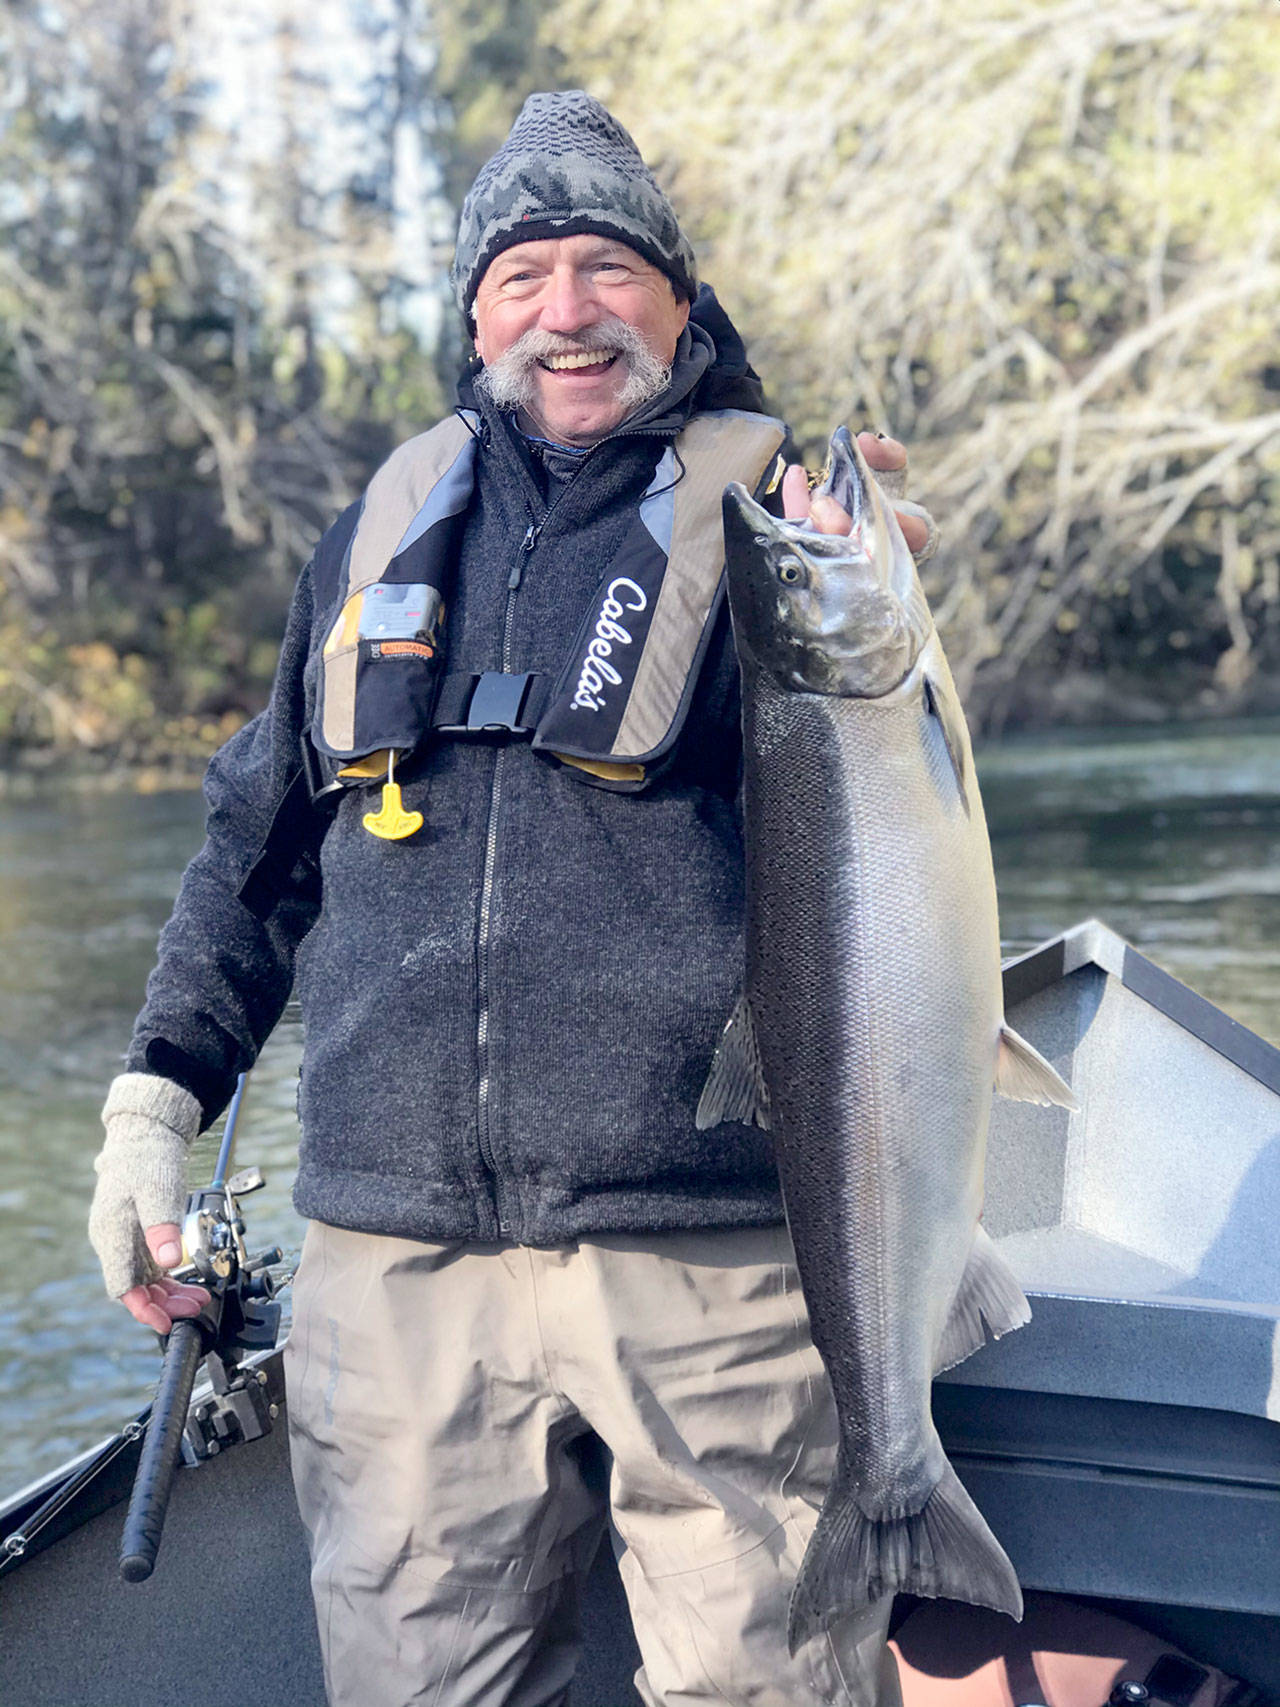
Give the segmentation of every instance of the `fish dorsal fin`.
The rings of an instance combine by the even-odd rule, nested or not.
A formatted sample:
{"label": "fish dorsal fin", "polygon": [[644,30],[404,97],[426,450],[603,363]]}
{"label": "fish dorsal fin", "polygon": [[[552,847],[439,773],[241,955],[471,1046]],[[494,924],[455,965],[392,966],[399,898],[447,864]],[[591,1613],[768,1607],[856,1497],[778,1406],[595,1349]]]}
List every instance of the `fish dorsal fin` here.
{"label": "fish dorsal fin", "polygon": [[1080,1105],[1070,1088],[1044,1056],[1006,1023],[1001,1025],[995,1076],[995,1090],[1009,1099],[1078,1110]]}
{"label": "fish dorsal fin", "polygon": [[948,694],[943,686],[927,673],[924,677],[924,698],[927,711],[937,720],[952,766],[965,810],[969,811],[968,792],[966,784],[966,743],[963,731],[956,720],[963,717],[952,693]]}
{"label": "fish dorsal fin", "polygon": [[738,1121],[770,1129],[769,1096],[764,1080],[753,1015],[745,993],[738,1000],[720,1038],[696,1112],[696,1126],[705,1129],[725,1121]]}

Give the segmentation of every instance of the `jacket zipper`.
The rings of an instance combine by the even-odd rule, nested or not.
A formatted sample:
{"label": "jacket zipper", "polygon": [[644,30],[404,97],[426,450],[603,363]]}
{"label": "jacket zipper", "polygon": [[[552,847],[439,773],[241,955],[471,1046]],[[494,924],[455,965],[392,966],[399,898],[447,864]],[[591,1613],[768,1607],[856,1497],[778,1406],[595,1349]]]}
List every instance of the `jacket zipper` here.
{"label": "jacket zipper", "polygon": [[[489,1018],[489,947],[498,832],[498,817],[508,746],[502,743],[497,749],[491,787],[478,925],[477,982],[478,1005],[476,1038],[479,1073],[477,1091],[478,1142],[482,1161],[492,1180],[499,1236],[510,1235],[511,1223],[501,1178],[492,1147],[490,1120],[490,1079],[488,1046]],[[508,576],[502,647],[502,670],[510,674],[516,594],[528,561],[546,525],[582,468],[578,467],[539,520],[530,521]],[[598,442],[582,460],[583,467],[608,440],[624,435],[619,431]]]}
{"label": "jacket zipper", "polygon": [[[492,1149],[490,1125],[488,1036],[489,1024],[489,947],[493,888],[496,863],[498,815],[508,746],[502,743],[497,749],[492,779],[479,916],[477,976],[478,980],[477,1049],[479,1069],[477,1100],[479,1146],[484,1164],[492,1176],[499,1235],[510,1233],[510,1220],[504,1204],[502,1181]],[[540,522],[531,522],[522,539],[519,554],[508,576],[502,647],[502,671],[510,672],[516,594],[527,558],[535,548],[550,509]]]}

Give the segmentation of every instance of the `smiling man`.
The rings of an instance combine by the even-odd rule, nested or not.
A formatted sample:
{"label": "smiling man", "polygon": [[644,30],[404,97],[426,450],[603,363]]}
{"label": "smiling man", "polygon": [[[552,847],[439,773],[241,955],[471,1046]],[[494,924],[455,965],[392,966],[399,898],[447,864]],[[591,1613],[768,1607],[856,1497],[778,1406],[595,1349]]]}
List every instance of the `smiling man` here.
{"label": "smiling man", "polygon": [[475,297],[476,352],[484,367],[481,386],[498,407],[519,408],[547,441],[582,447],[594,444],[638,407],[667,388],[678,339],[689,319],[690,301],[677,295],[668,276],[623,243],[587,234],[521,243],[499,254],[483,275]]}
{"label": "smiling man", "polygon": [[[321,541],[299,580],[270,706],[210,763],[208,840],[186,873],[121,1077],[111,1086],[91,1229],[110,1292],[154,1328],[197,1308],[196,1293],[172,1280],[186,1149],[258,1054],[297,978],[305,1022],[297,1208],[310,1219],[287,1354],[292,1454],[331,1702],[342,1707],[552,1707],[565,1701],[578,1655],[575,1589],[612,1513],[644,1668],[635,1681],[645,1703],[780,1707],[823,1700],[866,1707],[876,1692],[887,1609],[787,1654],[786,1602],[834,1461],[834,1410],[807,1327],[767,1135],[734,1122],[700,1133],[694,1113],[719,1032],[737,997],[743,957],[738,673],[722,588],[721,491],[734,478],[794,515],[809,513],[808,490],[729,319],[704,287],[673,211],[621,125],[584,93],[533,96],[463,205],[453,282],[477,350],[453,416],[398,449]],[[902,446],[864,434],[872,465],[901,469]],[[910,543],[926,546],[932,524],[903,513]],[[850,520],[828,502],[816,526],[847,531]]]}

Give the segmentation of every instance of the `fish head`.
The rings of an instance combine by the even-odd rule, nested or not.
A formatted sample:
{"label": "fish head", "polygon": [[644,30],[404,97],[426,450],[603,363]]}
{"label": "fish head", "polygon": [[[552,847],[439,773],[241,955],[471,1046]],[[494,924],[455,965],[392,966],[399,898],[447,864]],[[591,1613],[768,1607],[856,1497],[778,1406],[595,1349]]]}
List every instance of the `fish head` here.
{"label": "fish head", "polygon": [[810,521],[785,521],[768,514],[738,482],[730,485],[724,494],[724,525],[729,593],[738,651],[786,690],[871,699],[891,691],[910,673],[932,630],[932,619],[898,522],[847,427],[833,434],[820,491],[834,498],[852,518],[849,535],[819,533]]}

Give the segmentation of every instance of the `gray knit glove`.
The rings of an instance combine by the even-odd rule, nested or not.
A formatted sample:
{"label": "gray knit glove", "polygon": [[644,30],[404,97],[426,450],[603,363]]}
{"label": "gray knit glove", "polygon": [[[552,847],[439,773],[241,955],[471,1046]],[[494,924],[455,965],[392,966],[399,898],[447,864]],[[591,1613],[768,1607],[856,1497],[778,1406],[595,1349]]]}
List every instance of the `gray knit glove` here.
{"label": "gray knit glove", "polygon": [[142,1073],[126,1073],[113,1080],[102,1113],[107,1139],[95,1162],[98,1182],[89,1216],[89,1238],[100,1261],[107,1292],[115,1299],[134,1286],[155,1281],[163,1274],[147,1247],[143,1230],[158,1224],[181,1222],[186,1202],[186,1152],[199,1130],[202,1110],[199,1101],[184,1088],[166,1078]]}
{"label": "gray knit glove", "polygon": [[908,471],[905,465],[897,470],[873,470],[875,479],[896,510],[920,520],[925,524],[927,531],[926,543],[912,555],[917,565],[921,565],[929,560],[937,550],[940,537],[940,531],[930,513],[925,507],[905,499]]}

